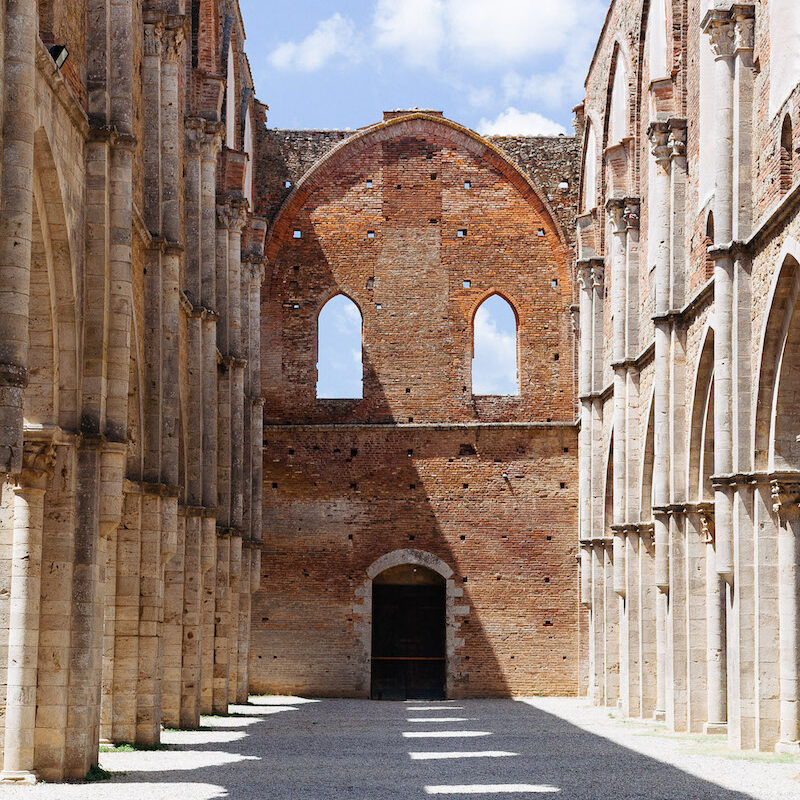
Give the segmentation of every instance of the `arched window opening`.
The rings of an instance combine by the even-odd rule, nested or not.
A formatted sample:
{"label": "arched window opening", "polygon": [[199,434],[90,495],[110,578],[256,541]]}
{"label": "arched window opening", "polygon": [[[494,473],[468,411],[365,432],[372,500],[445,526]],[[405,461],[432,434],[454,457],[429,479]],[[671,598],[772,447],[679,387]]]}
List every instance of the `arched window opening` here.
{"label": "arched window opening", "polygon": [[800,79],[800,4],[795,0],[770,0],[767,10],[769,14],[769,113],[771,120],[791,94]]}
{"label": "arched window opening", "polygon": [[588,212],[595,208],[597,204],[596,201],[597,190],[596,185],[596,165],[597,157],[595,132],[591,122],[587,122],[585,137],[584,162],[583,169],[583,189],[581,203],[581,211]]}
{"label": "arched window opening", "polygon": [[791,118],[787,113],[783,121],[781,132],[779,163],[779,183],[781,195],[785,194],[791,187],[793,179],[793,136]]}
{"label": "arched window opening", "polygon": [[363,395],[362,336],[362,319],[360,311],[354,302],[344,295],[340,294],[328,301],[319,313],[318,322],[317,399],[361,399]]}
{"label": "arched window opening", "polygon": [[255,149],[254,135],[251,112],[248,109],[245,115],[244,136],[244,150],[248,157],[245,168],[245,197],[249,202],[251,211],[254,207],[253,184]]}
{"label": "arched window opening", "polygon": [[705,274],[706,279],[709,279],[713,274],[714,264],[713,260],[707,250],[714,245],[714,223],[713,212],[709,211],[707,218],[704,245],[706,249]]}
{"label": "arched window opening", "polygon": [[516,316],[510,304],[498,295],[492,295],[483,302],[476,312],[473,327],[474,343],[472,366],[472,393],[476,395],[519,395],[517,355],[517,327]]}
{"label": "arched window opening", "polygon": [[627,134],[627,80],[621,54],[618,53],[613,77],[611,97],[609,108],[608,135],[608,147],[620,143]]}

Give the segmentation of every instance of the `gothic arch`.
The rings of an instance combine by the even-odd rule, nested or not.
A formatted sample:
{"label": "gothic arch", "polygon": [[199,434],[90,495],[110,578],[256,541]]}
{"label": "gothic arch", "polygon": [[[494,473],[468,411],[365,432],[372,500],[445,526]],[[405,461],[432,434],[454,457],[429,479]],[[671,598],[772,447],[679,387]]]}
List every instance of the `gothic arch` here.
{"label": "gothic arch", "polygon": [[650,394],[650,399],[648,404],[647,425],[643,442],[640,488],[640,522],[648,522],[652,520],[652,500],[654,456],[654,387]]}
{"label": "gothic arch", "polygon": [[31,266],[31,288],[29,304],[31,383],[25,399],[26,425],[54,425],[73,431],[78,428],[79,386],[77,307],[74,266],[60,189],[60,182],[46,133],[40,128],[34,138],[33,230]]}
{"label": "gothic arch", "polygon": [[445,118],[419,112],[380,122],[342,141],[319,160],[297,183],[280,208],[270,228],[265,246],[265,252],[270,263],[274,263],[275,256],[289,234],[290,224],[296,213],[317,189],[321,187],[351,150],[357,152],[398,137],[413,136],[426,137],[461,147],[485,160],[516,188],[540,216],[557,241],[556,249],[566,262],[570,256],[571,249],[562,227],[543,193],[494,145],[474,132]]}
{"label": "gothic arch", "polygon": [[800,453],[794,432],[786,429],[786,419],[794,417],[792,395],[796,393],[798,386],[789,386],[799,366],[790,361],[800,343],[800,262],[798,258],[800,248],[794,239],[787,239],[779,258],[780,266],[773,285],[764,321],[759,358],[759,373],[757,379],[754,436],[754,460],[756,470],[774,470],[795,469],[800,467]]}
{"label": "gothic arch", "polygon": [[702,502],[713,499],[713,493],[708,479],[713,472],[713,396],[714,340],[714,328],[708,325],[705,331],[694,378],[688,447],[687,497],[690,502]]}

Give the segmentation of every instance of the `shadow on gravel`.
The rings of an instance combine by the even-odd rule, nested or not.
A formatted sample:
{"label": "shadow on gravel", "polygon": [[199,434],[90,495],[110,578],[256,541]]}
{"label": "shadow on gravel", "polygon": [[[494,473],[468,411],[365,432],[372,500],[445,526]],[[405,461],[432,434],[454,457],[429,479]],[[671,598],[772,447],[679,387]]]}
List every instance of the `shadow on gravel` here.
{"label": "shadow on gravel", "polygon": [[[380,800],[387,798],[423,798],[431,795],[424,787],[481,786],[520,784],[555,788],[549,792],[563,800],[753,800],[752,796],[728,790],[578,728],[560,718],[524,704],[508,700],[460,700],[437,704],[443,711],[424,712],[407,710],[421,704],[356,700],[326,700],[270,712],[269,707],[253,705],[235,707],[241,715],[203,720],[214,731],[245,732],[243,737],[227,743],[175,744],[176,771],[127,771],[112,778],[112,783],[161,782],[212,785],[221,789],[217,797],[238,800]],[[225,754],[230,763],[193,769],[182,768],[180,752]],[[503,757],[460,757],[411,760],[410,753],[438,754],[498,750],[515,754]],[[445,738],[404,738],[403,731],[480,731],[491,735]],[[533,791],[496,793],[472,790],[469,796],[531,798],[541,793]],[[467,718],[453,723],[409,723],[407,718],[438,716]],[[457,798],[466,794],[439,791]]]}

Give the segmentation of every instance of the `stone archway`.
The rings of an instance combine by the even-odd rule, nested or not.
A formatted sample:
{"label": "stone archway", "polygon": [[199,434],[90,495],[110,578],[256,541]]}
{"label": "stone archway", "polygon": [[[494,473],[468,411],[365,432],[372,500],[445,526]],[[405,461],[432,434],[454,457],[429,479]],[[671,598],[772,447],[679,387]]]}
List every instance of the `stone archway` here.
{"label": "stone archway", "polygon": [[365,581],[356,591],[357,602],[354,607],[355,648],[358,661],[356,689],[360,696],[369,696],[371,677],[372,635],[373,580],[379,575],[389,569],[403,565],[417,565],[437,573],[445,580],[445,696],[451,698],[455,680],[460,671],[461,655],[464,639],[457,635],[461,625],[457,618],[469,615],[469,606],[456,604],[463,596],[463,589],[453,581],[453,569],[438,557],[428,552],[409,548],[393,551],[380,557],[367,568]]}

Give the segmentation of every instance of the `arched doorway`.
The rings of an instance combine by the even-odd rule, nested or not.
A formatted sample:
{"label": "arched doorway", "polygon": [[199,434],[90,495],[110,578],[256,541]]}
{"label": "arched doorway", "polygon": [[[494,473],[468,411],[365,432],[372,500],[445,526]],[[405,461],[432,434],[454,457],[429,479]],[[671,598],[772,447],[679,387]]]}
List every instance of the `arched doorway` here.
{"label": "arched doorway", "polygon": [[385,569],[373,579],[372,602],[371,697],[378,700],[432,699],[444,699],[446,692],[446,582],[443,576],[433,570],[418,564],[402,564]]}

